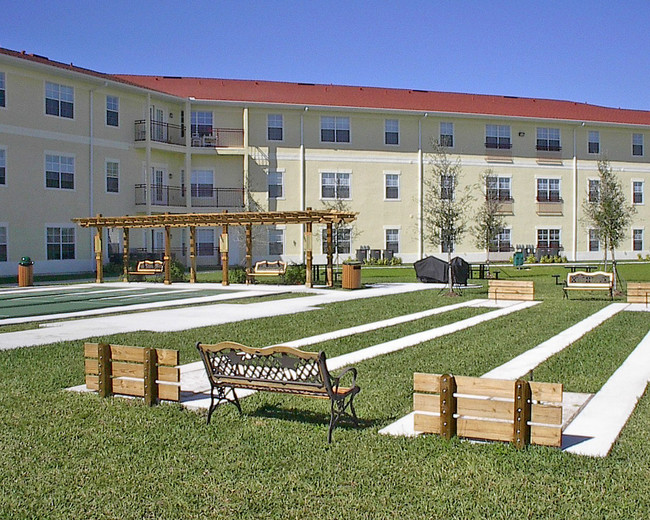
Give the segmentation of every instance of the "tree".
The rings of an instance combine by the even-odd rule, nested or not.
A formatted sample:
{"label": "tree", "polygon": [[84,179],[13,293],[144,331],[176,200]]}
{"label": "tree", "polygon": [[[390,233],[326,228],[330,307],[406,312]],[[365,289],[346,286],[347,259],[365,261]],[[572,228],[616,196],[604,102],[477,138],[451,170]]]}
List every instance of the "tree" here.
{"label": "tree", "polygon": [[615,250],[625,237],[625,233],[636,211],[634,207],[627,202],[618,176],[614,173],[607,159],[599,159],[598,164],[598,184],[592,184],[582,205],[584,213],[583,221],[586,227],[593,229],[603,244],[604,254],[604,268],[607,269],[608,248],[610,252],[613,265],[615,260]]}
{"label": "tree", "polygon": [[505,219],[500,213],[502,202],[499,196],[498,190],[496,184],[497,180],[492,169],[487,169],[480,175],[480,190],[485,189],[485,195],[483,201],[480,205],[474,218],[475,223],[472,227],[472,231],[474,235],[476,246],[486,250],[486,262],[489,266],[489,260],[490,246],[504,227],[505,225]]}
{"label": "tree", "polygon": [[425,239],[433,246],[441,246],[448,255],[449,271],[448,275],[449,285],[449,293],[453,292],[453,279],[451,265],[451,256],[454,247],[462,238],[468,229],[467,216],[467,210],[473,198],[469,186],[459,189],[460,181],[462,177],[462,166],[459,158],[453,161],[449,158],[444,147],[436,141],[432,141],[433,151],[428,158],[428,167],[423,180],[424,193],[423,200],[423,218]]}

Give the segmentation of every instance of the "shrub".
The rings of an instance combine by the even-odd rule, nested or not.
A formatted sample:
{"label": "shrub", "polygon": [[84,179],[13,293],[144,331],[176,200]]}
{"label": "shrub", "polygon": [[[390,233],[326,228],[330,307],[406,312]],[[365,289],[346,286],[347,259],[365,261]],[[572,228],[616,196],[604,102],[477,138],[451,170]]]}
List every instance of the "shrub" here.
{"label": "shrub", "polygon": [[172,282],[179,282],[186,281],[185,272],[185,266],[179,261],[175,260],[171,262],[170,269],[170,273]]}
{"label": "shrub", "polygon": [[246,272],[243,266],[236,265],[229,268],[228,273],[230,283],[246,283]]}
{"label": "shrub", "polygon": [[297,285],[304,284],[306,279],[306,266],[303,264],[291,264],[287,266],[286,271],[283,277],[283,283],[289,285]]}
{"label": "shrub", "polygon": [[536,263],[536,259],[534,255],[531,254],[525,259],[525,263]]}

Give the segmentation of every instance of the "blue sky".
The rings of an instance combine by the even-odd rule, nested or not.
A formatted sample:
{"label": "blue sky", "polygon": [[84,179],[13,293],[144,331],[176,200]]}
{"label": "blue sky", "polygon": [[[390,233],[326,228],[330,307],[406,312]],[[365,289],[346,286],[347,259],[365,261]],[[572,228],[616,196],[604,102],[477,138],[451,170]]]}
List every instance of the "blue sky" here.
{"label": "blue sky", "polygon": [[647,86],[650,67],[650,4],[647,0],[609,1],[448,1],[288,1],[165,0],[65,1],[0,0],[3,16],[0,45],[103,72],[290,81],[418,89],[560,99],[617,107],[650,110],[650,91]]}

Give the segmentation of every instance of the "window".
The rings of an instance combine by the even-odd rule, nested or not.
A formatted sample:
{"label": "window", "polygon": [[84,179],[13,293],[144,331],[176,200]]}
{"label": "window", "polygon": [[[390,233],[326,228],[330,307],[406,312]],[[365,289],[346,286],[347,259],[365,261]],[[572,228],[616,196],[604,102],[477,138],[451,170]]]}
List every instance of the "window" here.
{"label": "window", "polygon": [[643,229],[633,229],[633,251],[642,251],[643,249]]}
{"label": "window", "polygon": [[6,183],[6,153],[5,149],[0,148],[0,185],[5,185]]}
{"label": "window", "polygon": [[[350,229],[344,228],[334,229],[332,230],[333,252],[335,254],[350,254],[351,248],[351,234]],[[321,237],[322,249],[322,254],[327,254],[327,229],[323,228]]]}
{"label": "window", "polygon": [[385,200],[400,200],[400,175],[393,173],[387,173],[384,175],[385,179]]}
{"label": "window", "polygon": [[7,248],[7,227],[4,226],[0,226],[0,262],[7,262],[8,257]]}
{"label": "window", "polygon": [[507,252],[511,251],[511,230],[507,228],[502,228],[499,232],[495,238],[491,242],[489,248],[489,252]]}
{"label": "window", "polygon": [[561,202],[560,193],[560,179],[537,179],[537,202]]}
{"label": "window", "polygon": [[537,144],[536,146],[537,150],[550,151],[561,151],[560,138],[560,130],[557,128],[541,128],[537,127]]}
{"label": "window", "polygon": [[599,200],[600,181],[597,179],[589,179],[588,198],[588,202],[593,203],[598,202]]}
{"label": "window", "polygon": [[447,147],[454,147],[454,124],[450,122],[440,122],[440,132],[439,145]]}
{"label": "window", "polygon": [[399,145],[399,120],[395,119],[385,119],[385,144],[390,145]]}
{"label": "window", "polygon": [[115,96],[106,95],[106,125],[108,126],[119,127],[119,98]]}
{"label": "window", "polygon": [[350,173],[332,172],[323,172],[321,175],[321,199],[350,199]]}
{"label": "window", "polygon": [[201,137],[207,135],[212,135],[213,129],[213,116],[212,112],[206,111],[191,111],[191,136],[196,137]]}
{"label": "window", "polygon": [[600,250],[600,244],[598,230],[594,229],[589,229],[589,251],[591,251],[596,252]]}
{"label": "window", "polygon": [[632,137],[632,156],[643,156],[644,138],[643,134],[638,133],[634,133]]}
{"label": "window", "polygon": [[269,171],[267,176],[268,196],[269,198],[273,198],[280,199],[284,198],[283,177],[283,171]]}
{"label": "window", "polygon": [[349,117],[341,117],[321,116],[321,142],[327,142],[350,143],[350,121]]}
{"label": "window", "polygon": [[454,242],[453,238],[447,233],[443,230],[441,234],[441,253],[454,253]]}
{"label": "window", "polygon": [[284,229],[270,228],[268,230],[268,255],[282,255],[284,252]]}
{"label": "window", "polygon": [[537,248],[560,248],[560,229],[537,229]]}
{"label": "window", "polygon": [[201,197],[208,198],[213,196],[214,187],[213,180],[213,170],[192,170],[191,177],[191,197]]}
{"label": "window", "polygon": [[392,251],[393,255],[399,253],[399,229],[385,229],[385,249]]}
{"label": "window", "polygon": [[46,114],[67,118],[74,119],[74,91],[73,87],[46,82],[46,87],[45,104]]}
{"label": "window", "polygon": [[46,227],[47,251],[47,260],[62,260],[75,259],[75,229],[72,227]]}
{"label": "window", "polygon": [[600,140],[599,131],[589,131],[588,136],[588,152],[591,154],[596,154],[600,153]]}
{"label": "window", "polygon": [[208,228],[198,228],[196,234],[196,252],[198,256],[214,256],[215,252],[215,230]]}
{"label": "window", "polygon": [[440,195],[441,199],[449,200],[453,200],[454,196],[454,177],[450,175],[441,175],[440,185],[441,187],[441,193]]}
{"label": "window", "polygon": [[[637,205],[644,204],[644,181],[633,181],[632,185],[633,195],[633,204]],[[0,176],[2,170],[0,161]]]}
{"label": "window", "polygon": [[505,149],[510,149],[511,147],[510,126],[506,125],[486,125],[486,148]]}
{"label": "window", "polygon": [[283,141],[283,116],[280,114],[269,114],[267,117],[267,139],[270,141]]}
{"label": "window", "polygon": [[486,195],[488,199],[492,200],[507,201],[511,201],[511,177],[506,177],[491,176],[486,178]]}
{"label": "window", "polygon": [[119,162],[107,160],[106,163],[106,191],[110,193],[119,193]]}
{"label": "window", "polygon": [[5,74],[4,72],[0,72],[0,107],[5,107],[6,105],[6,91],[5,78]]}
{"label": "window", "polygon": [[46,154],[46,166],[45,179],[47,188],[70,189],[74,189],[74,157],[60,155]]}

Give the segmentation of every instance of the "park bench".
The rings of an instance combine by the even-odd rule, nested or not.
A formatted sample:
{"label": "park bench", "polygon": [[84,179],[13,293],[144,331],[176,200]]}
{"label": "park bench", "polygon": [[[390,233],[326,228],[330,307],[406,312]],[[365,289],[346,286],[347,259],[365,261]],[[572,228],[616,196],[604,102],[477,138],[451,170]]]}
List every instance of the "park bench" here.
{"label": "park bench", "polygon": [[287,266],[286,262],[280,261],[271,261],[265,260],[256,262],[252,273],[249,274],[254,277],[279,276],[284,275],[286,272]]}
{"label": "park bench", "polygon": [[593,272],[575,271],[577,272],[568,273],[566,281],[563,287],[564,297],[568,299],[568,295],[569,291],[607,291],[611,300],[613,297],[613,273],[600,271]]}
{"label": "park bench", "polygon": [[96,390],[103,398],[114,394],[143,397],[146,404],[153,405],[160,399],[171,401],[180,401],[180,379],[179,354],[177,350],[136,347],[101,343],[84,343],[86,388],[90,390]]}
{"label": "park bench", "polygon": [[164,262],[160,260],[144,260],[138,262],[134,271],[127,272],[129,275],[138,276],[155,275],[164,273]]}
{"label": "park bench", "polygon": [[[356,384],[357,369],[352,367],[345,368],[338,376],[331,375],[327,367],[324,352],[304,352],[288,346],[277,346],[262,348],[254,348],[231,342],[223,342],[211,345],[198,342],[196,346],[203,362],[211,385],[211,402],[207,418],[208,424],[216,407],[222,403],[232,403],[242,412],[235,389],[244,389],[292,394],[302,396],[329,399],[331,404],[328,443],[332,442],[332,433],[336,425],[343,416],[348,415],[357,425],[358,421],[353,404],[354,396],[361,390]],[[351,375],[351,386],[341,386],[341,380],[347,374]]]}
{"label": "park bench", "polygon": [[643,303],[647,306],[650,301],[650,283],[646,282],[628,282],[627,287],[627,303]]}
{"label": "park bench", "polygon": [[534,281],[504,280],[489,280],[488,285],[488,297],[496,301],[500,300],[523,300],[530,301],[534,300]]}
{"label": "park bench", "polygon": [[439,434],[448,439],[454,436],[485,440],[511,442],[518,448],[531,444],[560,447],[562,439],[562,414],[563,384],[543,383],[522,380],[518,381],[433,374],[414,373],[414,431]]}

